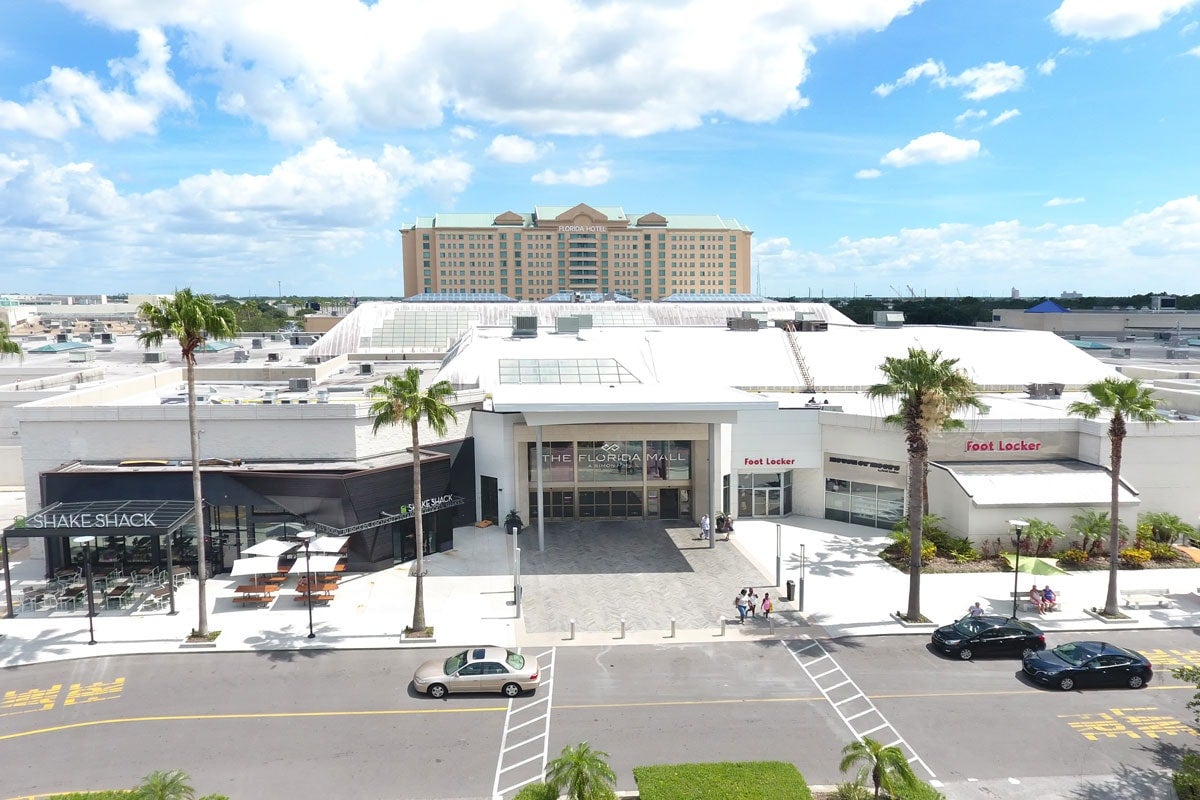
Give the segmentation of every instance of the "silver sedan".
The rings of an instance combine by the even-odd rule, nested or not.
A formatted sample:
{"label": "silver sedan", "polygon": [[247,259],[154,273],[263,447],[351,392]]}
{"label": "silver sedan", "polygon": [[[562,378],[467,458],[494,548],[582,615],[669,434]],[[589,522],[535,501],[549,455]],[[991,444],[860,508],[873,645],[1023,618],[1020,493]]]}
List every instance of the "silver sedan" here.
{"label": "silver sedan", "polygon": [[448,693],[477,692],[499,692],[511,698],[525,691],[535,691],[539,682],[539,667],[535,657],[523,655],[501,647],[478,647],[461,651],[444,660],[432,660],[424,663],[414,672],[413,683],[415,690],[439,699]]}

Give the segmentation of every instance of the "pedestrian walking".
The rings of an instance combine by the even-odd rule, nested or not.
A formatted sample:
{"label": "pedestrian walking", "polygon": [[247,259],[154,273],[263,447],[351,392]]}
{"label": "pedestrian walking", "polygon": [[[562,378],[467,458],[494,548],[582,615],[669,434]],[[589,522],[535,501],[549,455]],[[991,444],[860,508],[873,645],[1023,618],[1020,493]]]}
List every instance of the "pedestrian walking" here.
{"label": "pedestrian walking", "polygon": [[710,538],[710,520],[708,515],[706,513],[701,517],[700,524],[701,533],[699,538],[702,540]]}
{"label": "pedestrian walking", "polygon": [[973,606],[969,607],[968,612],[970,617],[975,618],[981,617],[985,615],[985,611],[982,607],[979,601],[976,601]]}
{"label": "pedestrian walking", "polygon": [[751,617],[757,616],[757,610],[759,598],[753,587],[747,587],[747,601],[749,613]]}
{"label": "pedestrian walking", "polygon": [[735,598],[734,604],[739,614],[739,622],[744,625],[748,609],[748,604],[747,593],[744,588]]}
{"label": "pedestrian walking", "polygon": [[773,604],[771,599],[769,593],[764,593],[761,604],[761,608],[763,613],[764,619],[769,619],[769,615],[773,608]]}

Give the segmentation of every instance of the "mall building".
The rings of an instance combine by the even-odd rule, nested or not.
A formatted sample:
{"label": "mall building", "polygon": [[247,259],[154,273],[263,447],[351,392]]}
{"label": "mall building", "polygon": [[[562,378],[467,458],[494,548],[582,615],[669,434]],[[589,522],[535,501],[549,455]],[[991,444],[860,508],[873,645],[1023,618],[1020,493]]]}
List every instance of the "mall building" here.
{"label": "mall building", "polygon": [[627,214],[619,207],[593,207],[583,204],[572,207],[536,206],[532,213],[445,213],[421,218],[402,229],[405,296],[424,294],[499,294],[520,300],[538,300],[560,293],[618,295],[638,301],[657,300],[680,292],[714,295],[746,294],[751,286],[751,230],[735,220],[707,214]]}
{"label": "mall building", "polygon": [[[218,571],[246,545],[306,528],[350,536],[350,567],[378,570],[414,558],[411,442],[406,429],[373,431],[366,390],[384,375],[418,365],[426,381],[447,380],[458,390],[452,402],[458,418],[443,437],[421,430],[427,553],[453,546],[453,527],[485,520],[501,523],[511,509],[544,534],[547,520],[653,520],[690,525],[704,513],[731,512],[736,518],[777,519],[794,513],[887,530],[904,515],[907,466],[903,433],[883,420],[896,406],[865,397],[883,360],[917,347],[954,357],[980,388],[989,413],[967,415],[965,429],[939,434],[931,442],[930,507],[955,532],[979,541],[1008,536],[1008,519],[1037,517],[1065,527],[1080,510],[1108,510],[1110,486],[1106,424],[1066,413],[1085,385],[1121,372],[1050,332],[907,325],[894,313],[881,313],[878,325],[856,325],[830,305],[692,296],[687,302],[499,303],[419,296],[411,302],[363,303],[312,345],[242,342],[237,352],[204,353],[197,371],[205,513]],[[189,500],[188,433],[179,355],[164,348],[164,361],[130,365],[103,380],[47,384],[26,403],[0,388],[19,429],[22,473],[30,515],[56,503]],[[1120,515],[1131,524],[1140,511],[1171,511],[1192,522],[1200,515],[1200,496],[1192,486],[1200,461],[1200,421],[1179,409],[1200,395],[1197,379],[1178,375],[1166,382],[1163,424],[1130,426],[1124,452]],[[66,537],[48,543],[48,569],[73,555]],[[118,337],[109,359],[144,357],[134,343]],[[140,542],[140,558],[159,558],[159,543]]]}

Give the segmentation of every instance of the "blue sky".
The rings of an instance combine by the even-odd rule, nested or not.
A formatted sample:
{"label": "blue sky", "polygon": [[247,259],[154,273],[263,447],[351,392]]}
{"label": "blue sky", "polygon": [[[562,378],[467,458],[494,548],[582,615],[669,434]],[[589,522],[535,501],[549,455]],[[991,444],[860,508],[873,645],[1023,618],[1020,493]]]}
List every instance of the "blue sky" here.
{"label": "blue sky", "polygon": [[438,211],[530,211],[534,205],[620,205],[629,213],[714,213],[738,219],[755,231],[755,288],[768,295],[1007,295],[1015,287],[1025,296],[1200,290],[1200,0],[857,0],[750,3],[738,8],[716,0],[656,0],[652,3],[401,0],[188,0],[6,0],[0,24],[0,292],[155,292],[191,284],[197,291],[239,294],[394,295],[402,292],[399,226]]}

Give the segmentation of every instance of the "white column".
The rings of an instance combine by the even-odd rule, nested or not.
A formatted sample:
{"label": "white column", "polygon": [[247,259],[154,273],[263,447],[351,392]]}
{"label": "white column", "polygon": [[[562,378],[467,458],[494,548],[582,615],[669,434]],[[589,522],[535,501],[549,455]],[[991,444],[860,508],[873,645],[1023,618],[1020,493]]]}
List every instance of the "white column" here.
{"label": "white column", "polygon": [[544,522],[545,512],[543,486],[543,469],[544,465],[543,452],[542,425],[537,425],[535,429],[536,442],[535,446],[536,468],[536,484],[538,519],[537,527],[539,551],[544,551]]}
{"label": "white column", "polygon": [[717,434],[718,424],[709,422],[708,429],[708,479],[709,495],[708,504],[709,508],[710,530],[708,545],[710,549],[715,547],[717,537],[716,532],[716,520],[719,507],[718,464],[719,452],[717,448]]}

